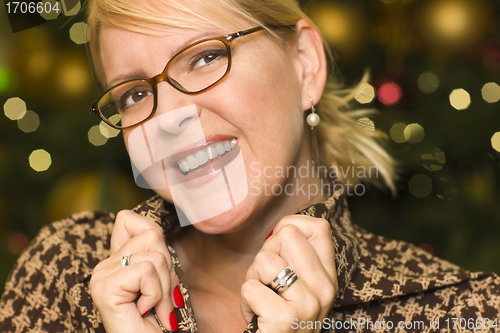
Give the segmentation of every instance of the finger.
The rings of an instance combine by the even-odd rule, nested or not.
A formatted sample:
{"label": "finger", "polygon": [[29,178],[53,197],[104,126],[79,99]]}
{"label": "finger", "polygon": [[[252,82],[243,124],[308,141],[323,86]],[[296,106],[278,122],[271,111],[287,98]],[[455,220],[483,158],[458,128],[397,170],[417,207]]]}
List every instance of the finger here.
{"label": "finger", "polygon": [[[306,281],[311,291],[321,302],[324,307],[332,303],[337,288],[336,281],[336,277],[332,277],[323,267],[318,255],[304,235],[294,224],[289,224],[281,229],[265,243],[262,249],[275,253],[284,259],[288,264],[288,266],[294,270],[300,279]],[[289,295],[283,295],[284,298],[288,299]]]}
{"label": "finger", "polygon": [[[171,264],[170,263],[170,257],[166,257],[162,252],[158,252],[153,252],[139,253],[129,256],[130,263],[136,263],[144,261],[149,261],[153,263],[159,275],[164,293],[163,297],[167,298],[166,301],[176,307],[184,307],[184,299],[179,287],[179,281]],[[158,311],[162,309],[157,308]]]}
{"label": "finger", "polygon": [[286,301],[269,288],[256,279],[249,279],[241,286],[241,293],[240,308],[243,316],[246,322],[250,323],[254,315],[254,314],[260,317],[266,314],[275,314],[276,309],[280,309],[279,312],[284,313],[284,309],[289,307]]}
{"label": "finger", "polygon": [[153,229],[157,230],[163,234],[162,228],[155,222],[151,219],[140,215],[129,210],[122,210],[117,214],[111,238],[110,250],[112,254],[120,248],[132,238],[149,229]]}
{"label": "finger", "polygon": [[179,288],[179,280],[172,263],[170,253],[164,241],[163,233],[155,229],[148,229],[131,239],[126,243],[116,252],[114,256],[116,260],[129,253],[136,253],[131,257],[134,262],[136,259],[136,254],[142,252],[155,253],[152,260],[159,268],[162,286],[165,291],[165,297],[158,305],[157,311],[160,317],[172,315],[165,310],[170,309],[172,304],[178,307],[184,307],[184,300]]}
{"label": "finger", "polygon": [[[319,312],[321,303],[319,299],[320,295],[316,295],[312,292],[310,287],[297,273],[298,279],[285,290],[279,290],[278,294],[284,299],[294,306],[298,305],[302,312],[301,315],[305,316],[310,319],[314,319]],[[247,272],[247,280],[256,280],[265,285],[271,285],[273,281],[281,271],[290,265],[282,258],[272,251],[266,250],[261,250],[257,255],[254,261]]]}
{"label": "finger", "polygon": [[255,279],[259,281],[265,285],[270,285],[274,279],[288,264],[285,260],[276,253],[272,251],[266,249],[262,249],[256,256],[253,262],[247,271],[246,280]]}
{"label": "finger", "polygon": [[273,234],[277,233],[285,227],[291,224],[295,225],[309,242],[317,254],[320,261],[326,272],[336,281],[335,254],[332,238],[330,223],[324,219],[314,218],[308,216],[296,215],[292,215],[290,216],[286,216],[280,220],[273,230],[274,230]]}
{"label": "finger", "polygon": [[[102,278],[98,281],[92,283],[91,290],[92,298],[96,300],[106,298],[106,302],[96,302],[101,313],[106,313],[106,318],[113,322],[117,322],[117,319],[126,322],[129,320],[137,321],[148,311],[158,303],[162,296],[162,291],[160,278],[154,265],[148,261],[144,261],[139,263],[133,264],[118,270]],[[138,297],[137,306],[134,302]]]}

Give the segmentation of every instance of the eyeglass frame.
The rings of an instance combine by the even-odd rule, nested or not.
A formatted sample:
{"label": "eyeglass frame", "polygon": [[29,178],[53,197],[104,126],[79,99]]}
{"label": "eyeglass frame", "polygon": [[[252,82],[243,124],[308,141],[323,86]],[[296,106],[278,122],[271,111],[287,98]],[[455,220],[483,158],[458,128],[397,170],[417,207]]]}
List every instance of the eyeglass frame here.
{"label": "eyeglass frame", "polygon": [[[222,81],[230,72],[232,60],[231,51],[231,44],[236,38],[248,35],[265,29],[262,25],[249,29],[218,37],[206,38],[193,43],[185,47],[175,54],[167,63],[163,71],[151,78],[147,79],[131,79],[117,84],[109,88],[103,93],[99,97],[91,107],[89,111],[90,114],[96,114],[100,119],[113,128],[118,130],[122,130],[135,127],[151,119],[155,114],[157,109],[158,101],[157,85],[161,82],[165,81],[177,90],[188,95],[193,95],[202,93],[213,87]],[[185,51],[197,45],[212,40],[217,40],[222,42],[226,47],[227,51],[228,63],[226,71],[218,80],[203,89],[193,92],[189,91],[184,88],[174,79],[168,75],[168,71],[169,67],[175,59]],[[126,126],[118,126],[110,122],[101,112],[98,106],[101,99],[112,90],[118,87],[134,81],[140,81],[148,83],[153,88],[153,107],[150,115],[143,120],[135,124]]]}

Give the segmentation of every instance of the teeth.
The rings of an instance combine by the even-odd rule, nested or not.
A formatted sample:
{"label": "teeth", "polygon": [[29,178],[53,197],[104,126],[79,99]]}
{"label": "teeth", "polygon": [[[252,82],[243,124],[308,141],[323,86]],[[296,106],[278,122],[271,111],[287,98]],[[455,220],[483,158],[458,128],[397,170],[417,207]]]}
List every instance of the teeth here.
{"label": "teeth", "polygon": [[196,152],[196,159],[199,165],[201,165],[205,164],[208,160],[208,154],[203,150]]}
{"label": "teeth", "polygon": [[182,171],[182,172],[186,173],[190,168],[188,162],[185,160],[184,160],[179,163],[179,166]]}
{"label": "teeth", "polygon": [[220,143],[216,145],[216,150],[219,155],[220,155],[224,154],[225,150],[224,145],[221,143]]}
{"label": "teeth", "polygon": [[234,140],[228,141],[220,142],[207,148],[201,150],[177,162],[180,168],[183,173],[187,173],[189,170],[193,170],[203,165],[209,161],[209,159],[213,159],[219,155],[223,155],[231,150],[236,145],[237,139],[232,139]]}
{"label": "teeth", "polygon": [[187,162],[190,168],[190,169],[194,169],[198,167],[199,165],[199,164],[196,159],[193,155],[191,155],[187,157]]}
{"label": "teeth", "polygon": [[211,146],[208,149],[208,156],[210,159],[214,159],[218,154],[215,148]]}

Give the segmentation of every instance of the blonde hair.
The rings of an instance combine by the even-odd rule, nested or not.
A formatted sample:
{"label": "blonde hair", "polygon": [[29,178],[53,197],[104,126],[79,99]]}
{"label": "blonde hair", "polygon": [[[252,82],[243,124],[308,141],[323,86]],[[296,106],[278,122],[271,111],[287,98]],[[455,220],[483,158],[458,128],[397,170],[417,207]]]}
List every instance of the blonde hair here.
{"label": "blonde hair", "polygon": [[[271,38],[280,43],[292,42],[295,35],[293,29],[284,29],[276,27],[293,26],[299,19],[305,19],[315,26],[300,8],[296,0],[138,0],[89,0],[87,10],[88,23],[90,27],[90,48],[98,75],[102,80],[102,75],[99,57],[99,29],[104,24],[131,31],[151,35],[165,35],[165,26],[201,30],[216,28],[221,24],[232,26],[237,30],[243,28],[240,21],[234,18],[239,17],[265,28]],[[377,174],[365,173],[369,177],[363,180],[379,187],[386,186],[395,193],[396,166],[394,160],[380,144],[388,138],[383,132],[360,126],[358,119],[374,112],[369,110],[352,110],[355,95],[360,94],[368,79],[366,74],[358,85],[351,89],[344,89],[332,70],[328,75],[328,81],[321,99],[316,106],[316,112],[321,116],[321,121],[310,136],[311,147],[316,163],[332,170],[337,170],[336,175],[342,182],[351,181],[356,182],[361,181],[358,171],[375,169]],[[325,43],[326,54],[333,65],[333,57]]]}

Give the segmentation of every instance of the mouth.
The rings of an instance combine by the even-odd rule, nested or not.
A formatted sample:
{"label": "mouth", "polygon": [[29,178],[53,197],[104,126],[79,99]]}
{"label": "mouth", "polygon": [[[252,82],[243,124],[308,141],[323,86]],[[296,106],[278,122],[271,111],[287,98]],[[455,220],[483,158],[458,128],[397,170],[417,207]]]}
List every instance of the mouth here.
{"label": "mouth", "polygon": [[182,156],[177,155],[176,157],[170,159],[172,168],[176,169],[184,176],[199,173],[203,170],[207,169],[207,167],[211,167],[209,171],[214,171],[217,169],[213,162],[218,162],[228,155],[230,155],[231,151],[235,150],[235,146],[239,150],[237,146],[237,139],[235,139],[221,141],[207,142],[206,145],[189,150],[181,154]]}

